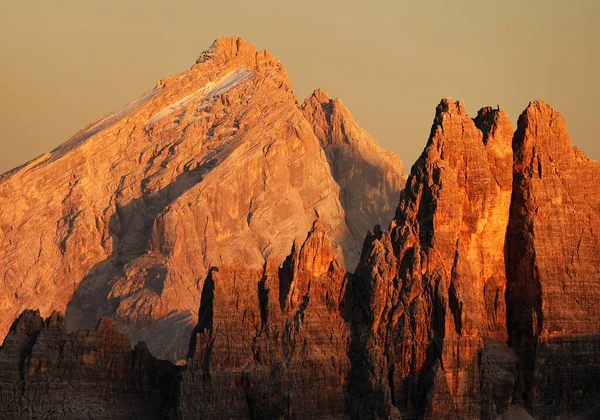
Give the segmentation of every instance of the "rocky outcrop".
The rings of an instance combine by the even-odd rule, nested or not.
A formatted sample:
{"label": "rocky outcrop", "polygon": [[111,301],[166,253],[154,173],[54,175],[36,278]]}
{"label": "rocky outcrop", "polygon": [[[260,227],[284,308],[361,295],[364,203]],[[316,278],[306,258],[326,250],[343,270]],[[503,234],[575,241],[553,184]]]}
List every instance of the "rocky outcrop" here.
{"label": "rocky outcrop", "polygon": [[520,353],[523,376],[523,393],[521,397],[536,418],[546,418],[559,412],[575,412],[591,408],[600,401],[600,363],[597,358],[600,353],[600,313],[597,309],[600,298],[600,236],[598,230],[600,223],[600,201],[597,181],[600,177],[600,164],[586,158],[582,152],[571,145],[565,122],[561,115],[543,102],[537,101],[530,104],[520,117],[513,144],[515,157],[511,215],[508,231],[507,258],[508,285],[506,298],[508,306],[508,327],[511,345]]}
{"label": "rocky outcrop", "polygon": [[[504,111],[484,108],[474,121],[467,114],[463,104],[446,99],[438,106],[429,141],[421,157],[413,167],[390,230],[370,238],[355,277],[354,301],[360,311],[363,332],[353,346],[369,362],[356,364],[354,398],[357,402],[365,400],[367,412],[379,412],[383,418],[398,409],[403,418],[436,418],[444,414],[456,417],[476,418],[491,407],[484,406],[482,393],[500,386],[510,389],[514,380],[509,374],[505,384],[486,384],[479,375],[486,365],[498,368],[495,359],[513,359],[508,347],[502,344],[507,339],[504,294],[506,282],[503,257],[512,183],[511,123]],[[505,407],[510,399],[505,395],[501,402]],[[489,374],[490,379],[498,381],[497,375]],[[365,383],[371,383],[371,389],[363,389]]]}
{"label": "rocky outcrop", "polygon": [[463,103],[444,100],[439,104],[428,144],[412,170],[390,230],[368,236],[359,266],[349,285],[353,307],[349,414],[356,418],[496,418],[526,410],[536,418],[554,418],[593,410],[600,398],[599,319],[595,306],[600,288],[600,260],[597,255],[598,239],[595,230],[600,214],[600,203],[595,193],[600,166],[571,145],[562,116],[541,101],[533,102],[520,117],[517,132],[512,135],[509,118],[499,109],[483,108],[473,121],[466,114]]}
{"label": "rocky outcrop", "polygon": [[[340,199],[345,211],[346,221],[351,234],[347,238],[348,242],[363,242],[366,233],[376,225],[387,227],[395,212],[399,195],[405,184],[406,180],[403,174],[403,163],[396,153],[381,148],[375,140],[364,130],[360,128],[340,98],[333,99],[325,92],[319,89],[304,101],[302,108],[325,152],[334,178],[340,186]],[[349,260],[347,266],[353,272],[357,261]]]}
{"label": "rocky outcrop", "polygon": [[117,331],[110,319],[102,318],[94,331],[82,330],[68,334],[64,317],[56,312],[44,320],[37,311],[25,311],[13,324],[0,350],[0,417],[16,419],[50,418],[79,419],[83,418],[96,419],[166,418],[173,404],[169,402],[174,396],[178,368],[167,362],[156,361],[142,342],[132,351],[128,338]]}
{"label": "rocky outcrop", "polygon": [[213,269],[204,284],[199,314],[199,322],[192,338],[187,368],[182,379],[178,410],[180,418],[345,418],[345,385],[350,365],[347,355],[349,339],[349,325],[344,319],[343,299],[345,291],[346,273],[337,259],[334,249],[322,224],[318,220],[304,243],[295,243],[291,254],[280,268],[268,261],[262,271],[249,269],[243,266]]}
{"label": "rocky outcrop", "polygon": [[[103,315],[110,316],[133,343],[144,339],[154,355],[175,361],[186,357],[189,336],[197,321],[197,307],[210,266],[226,267],[241,259],[248,268],[261,269],[267,259],[277,265],[283,262],[294,240],[301,240],[318,217],[331,238],[340,265],[356,266],[365,226],[388,221],[388,208],[378,216],[376,205],[367,209],[369,198],[380,193],[344,183],[343,178],[334,177],[314,125],[293,94],[283,65],[267,51],[259,51],[241,38],[219,38],[208,51],[203,53],[189,71],[160,80],[155,88],[115,112],[97,120],[60,147],[0,177],[0,336],[4,337],[12,321],[26,308],[38,308],[45,317],[55,310],[66,312],[68,329],[92,328]],[[393,168],[394,158],[374,146],[372,139],[358,128],[345,108],[342,127],[348,127],[349,150],[355,150],[355,140],[368,142],[369,159],[349,151],[343,164],[372,175],[369,186],[385,189],[377,204],[397,191],[402,167]]]}

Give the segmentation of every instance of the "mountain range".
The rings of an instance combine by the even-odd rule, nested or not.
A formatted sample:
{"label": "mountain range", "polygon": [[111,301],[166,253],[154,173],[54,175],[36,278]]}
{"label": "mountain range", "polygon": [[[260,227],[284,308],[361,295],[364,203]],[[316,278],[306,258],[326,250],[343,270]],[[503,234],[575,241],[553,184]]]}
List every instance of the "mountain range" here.
{"label": "mountain range", "polygon": [[282,63],[238,37],[218,38],[188,71],[160,80],[150,92],[90,124],[56,149],[0,176],[0,337],[0,413],[7,418],[368,418],[436,419],[563,418],[570,415],[596,415],[600,402],[600,255],[598,182],[600,165],[571,144],[563,117],[543,101],[532,101],[519,118],[516,131],[503,109],[484,107],[471,119],[462,102],[444,99],[438,104],[426,148],[406,176],[399,156],[383,148],[359,126],[343,102],[318,89],[302,102],[295,97]]}

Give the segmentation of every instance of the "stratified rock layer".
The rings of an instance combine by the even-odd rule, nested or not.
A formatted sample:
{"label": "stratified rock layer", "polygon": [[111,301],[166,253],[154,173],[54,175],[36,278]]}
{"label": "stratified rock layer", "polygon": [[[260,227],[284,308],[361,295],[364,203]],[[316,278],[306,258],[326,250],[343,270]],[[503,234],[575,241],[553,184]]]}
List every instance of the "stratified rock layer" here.
{"label": "stratified rock layer", "polygon": [[15,419],[53,418],[70,419],[99,419],[166,418],[172,405],[167,403],[172,397],[178,375],[177,368],[169,363],[155,360],[142,343],[132,351],[127,337],[119,333],[108,318],[102,318],[94,331],[80,330],[69,335],[66,331],[66,324],[62,315],[55,313],[45,320],[37,312],[25,311],[13,324],[0,350],[0,418]]}
{"label": "stratified rock layer", "polygon": [[279,269],[268,261],[262,271],[248,269],[243,266],[214,269],[210,273],[203,290],[198,323],[192,339],[187,369],[182,380],[178,411],[181,418],[345,418],[345,385],[350,365],[347,355],[349,328],[342,315],[346,273],[337,260],[334,249],[321,223],[317,222],[303,244],[295,244],[291,254]]}
{"label": "stratified rock layer", "polygon": [[[133,343],[143,339],[155,355],[175,361],[185,357],[189,336],[194,326],[203,283],[211,266],[227,266],[241,259],[248,268],[260,269],[268,259],[279,265],[284,260],[294,240],[301,240],[318,217],[332,239],[340,265],[356,266],[365,225],[386,221],[387,210],[378,216],[375,208],[363,214],[353,210],[346,214],[344,205],[361,207],[366,204],[373,191],[357,187],[351,200],[340,200],[341,189],[332,175],[325,151],[292,92],[283,65],[267,51],[259,51],[243,39],[220,37],[189,71],[160,80],[154,89],[117,111],[94,122],[62,146],[0,177],[0,337],[4,337],[11,323],[25,308],[38,308],[45,317],[55,310],[66,312],[69,329],[93,327],[102,315],[110,316]],[[391,168],[387,151],[384,170],[373,169],[373,185],[392,192],[397,190],[403,167]],[[352,147],[366,140],[373,155],[382,151],[352,122]],[[364,158],[357,155],[356,167],[366,164]],[[343,186],[344,197],[352,187]]]}

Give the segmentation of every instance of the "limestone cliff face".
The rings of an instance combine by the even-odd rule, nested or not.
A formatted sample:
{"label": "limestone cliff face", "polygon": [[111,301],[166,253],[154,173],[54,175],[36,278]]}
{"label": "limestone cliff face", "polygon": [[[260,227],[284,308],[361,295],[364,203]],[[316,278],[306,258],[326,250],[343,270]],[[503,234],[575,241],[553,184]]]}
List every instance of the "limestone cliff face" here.
{"label": "limestone cliff face", "polygon": [[[305,100],[302,108],[306,117],[311,123],[315,133],[325,151],[333,177],[340,186],[340,199],[345,211],[347,224],[351,234],[346,239],[350,242],[362,242],[366,233],[376,225],[387,227],[395,212],[399,195],[406,182],[401,159],[395,153],[381,148],[375,140],[364,130],[360,128],[340,98],[332,99],[325,91],[317,90]],[[346,264],[352,272],[358,261],[350,260]]]}
{"label": "limestone cliff face", "polygon": [[530,104],[520,117],[513,145],[515,154],[513,200],[508,236],[507,252],[508,285],[507,289],[508,323],[511,344],[522,355],[524,399],[535,417],[547,417],[559,411],[578,412],[600,402],[600,363],[596,360],[600,350],[600,312],[597,307],[600,300],[600,237],[598,230],[600,223],[600,199],[598,195],[598,181],[600,177],[600,163],[587,159],[579,149],[572,147],[563,117],[544,102],[537,101]]}
{"label": "limestone cliff face", "polygon": [[[390,230],[371,238],[367,244],[355,278],[354,301],[362,313],[363,333],[355,343],[357,351],[363,350],[368,365],[357,365],[356,379],[362,384],[370,381],[372,390],[355,389],[357,402],[363,397],[369,400],[374,392],[381,397],[369,411],[375,412],[389,404],[392,411],[397,408],[404,417],[412,418],[423,412],[434,418],[444,412],[452,416],[478,417],[483,409],[481,395],[486,385],[481,382],[479,373],[483,368],[481,354],[487,353],[486,339],[501,343],[507,339],[506,325],[504,252],[506,227],[508,222],[512,181],[511,122],[503,111],[484,108],[474,121],[467,114],[462,103],[444,99],[438,106],[428,145],[412,170]],[[489,344],[494,350],[509,351],[499,345]]]}
{"label": "limestone cliff face", "polygon": [[[331,238],[339,264],[356,265],[364,232],[358,230],[386,220],[387,209],[378,217],[376,207],[362,214],[353,210],[354,203],[367,203],[372,191],[357,189],[350,203],[341,193],[350,189],[337,184],[320,141],[293,94],[283,65],[267,51],[259,51],[240,38],[219,38],[189,71],[160,80],[155,88],[115,112],[97,120],[60,147],[0,177],[0,336],[4,337],[12,321],[26,308],[38,308],[45,317],[55,310],[66,312],[69,329],[94,326],[102,315],[110,316],[135,343],[142,338],[156,356],[177,360],[185,357],[189,336],[196,322],[197,309],[204,280],[211,266],[228,266],[241,259],[248,268],[261,269],[267,259],[278,265],[283,262],[293,242],[302,239],[318,217]],[[397,191],[397,178],[388,166],[376,181],[389,192]],[[351,206],[347,215],[343,205]]]}
{"label": "limestone cliff face", "polygon": [[279,269],[269,261],[262,270],[251,270],[243,265],[213,269],[204,285],[198,323],[191,342],[188,364],[181,383],[178,413],[181,418],[345,418],[345,384],[349,373],[350,363],[347,355],[350,331],[342,313],[347,274],[337,259],[335,251],[320,221],[316,223],[303,244],[296,243],[291,254]]}
{"label": "limestone cliff face", "polygon": [[64,317],[56,312],[44,321],[39,312],[25,311],[13,324],[0,350],[0,417],[16,419],[47,418],[79,419],[84,418],[96,419],[167,418],[170,408],[169,401],[175,388],[178,368],[167,362],[160,362],[153,358],[144,345],[139,345],[132,351],[127,337],[119,333],[109,318],[102,318],[94,331],[80,330],[68,335]]}
{"label": "limestone cliff face", "polygon": [[[553,419],[593,410],[600,400],[600,254],[600,199],[597,194],[600,166],[571,145],[562,116],[543,102],[532,102],[520,117],[516,133],[502,109],[482,108],[472,120],[461,103],[445,99],[438,105],[427,144],[395,203],[389,203],[404,182],[399,159],[381,150],[356,123],[342,103],[319,90],[299,105],[278,60],[237,38],[218,39],[188,72],[160,81],[152,92],[88,127],[58,149],[0,178],[0,328],[8,330],[13,318],[27,307],[39,307],[51,317],[27,310],[13,323],[0,350],[0,412],[14,418],[49,417],[82,418],[220,418],[493,419],[524,410],[539,419]],[[154,359],[144,345],[129,347],[138,337],[149,340],[150,350],[162,357],[187,358],[178,366]],[[373,224],[359,256],[357,237]],[[96,325],[96,329],[67,332],[67,321],[72,327]],[[346,269],[359,259],[354,275]],[[67,310],[66,320],[52,309]]]}
{"label": "limestone cliff face", "polygon": [[600,291],[600,263],[596,228],[600,214],[600,202],[595,194],[600,166],[571,145],[562,116],[543,102],[532,102],[521,116],[514,136],[507,115],[499,109],[483,108],[473,121],[467,116],[462,103],[444,100],[439,104],[427,147],[412,170],[390,230],[369,235],[359,266],[349,285],[353,308],[349,397],[349,414],[356,418],[497,418],[518,407],[523,407],[536,418],[549,418],[576,413],[581,414],[597,406],[600,396],[600,365],[596,356],[600,351],[600,320],[596,305]]}

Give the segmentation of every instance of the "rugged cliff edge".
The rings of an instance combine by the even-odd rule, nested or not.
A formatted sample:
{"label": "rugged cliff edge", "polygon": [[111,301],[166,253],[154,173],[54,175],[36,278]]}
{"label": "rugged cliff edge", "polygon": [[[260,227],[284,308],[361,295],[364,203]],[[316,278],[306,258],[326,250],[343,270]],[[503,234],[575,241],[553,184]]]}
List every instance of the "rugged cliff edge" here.
{"label": "rugged cliff edge", "polygon": [[[462,103],[444,99],[438,106],[429,141],[421,157],[414,165],[390,229],[367,242],[361,263],[356,273],[353,300],[361,317],[358,328],[364,331],[353,344],[360,353],[356,356],[355,405],[364,412],[380,412],[384,416],[397,409],[407,418],[418,417],[424,410],[427,417],[434,418],[444,413],[451,417],[477,418],[495,402],[487,393],[513,387],[512,383],[486,383],[485,358],[514,358],[505,343],[507,338],[504,295],[506,284],[504,261],[505,234],[509,216],[512,177],[511,122],[503,111],[484,108],[474,121],[468,116]],[[499,375],[490,375],[490,379],[501,382]],[[372,384],[372,389],[363,389],[366,383]]]}
{"label": "rugged cliff edge", "polygon": [[562,116],[540,101],[533,102],[521,116],[514,137],[508,116],[500,109],[483,108],[473,120],[467,115],[463,103],[445,99],[438,106],[428,145],[413,167],[390,230],[369,237],[351,286],[354,318],[349,411],[353,417],[452,418],[498,418],[514,407],[524,407],[536,418],[549,418],[591,410],[600,401],[599,320],[596,305],[600,291],[597,225],[599,216],[597,175],[600,166],[571,145]]}
{"label": "rugged cliff edge", "polygon": [[[346,108],[336,104],[333,119],[317,118],[294,97],[283,65],[267,51],[260,51],[239,37],[220,38],[201,55],[189,71],[160,80],[155,88],[118,110],[92,123],[58,148],[0,177],[0,337],[4,337],[12,321],[26,308],[38,308],[44,317],[56,310],[66,313],[68,329],[93,328],[102,316],[109,316],[134,343],[144,339],[154,355],[174,361],[185,358],[190,334],[197,322],[197,308],[205,278],[211,266],[227,266],[241,259],[248,268],[261,269],[267,259],[277,265],[283,262],[295,240],[302,240],[317,217],[330,236],[340,264],[353,270],[357,263],[364,234],[372,225],[391,221],[395,199],[404,184],[400,159],[380,148],[370,136],[360,129]],[[335,133],[336,153],[332,155],[326,145],[329,131]],[[342,177],[336,175],[337,154],[344,154]],[[319,110],[316,95],[308,102]],[[365,175],[366,184],[356,183]]]}
{"label": "rugged cliff edge", "polygon": [[598,308],[600,297],[600,201],[599,195],[600,163],[586,158],[582,151],[571,146],[564,118],[544,102],[537,101],[530,104],[520,117],[513,143],[515,157],[511,213],[507,236],[507,293],[509,342],[520,356],[520,369],[523,375],[522,399],[537,417],[550,417],[558,412],[580,410],[600,402],[600,312]]}
{"label": "rugged cliff edge", "polygon": [[119,333],[109,318],[101,318],[95,330],[80,330],[70,334],[66,332],[66,322],[62,315],[54,313],[44,321],[39,312],[25,311],[13,324],[0,350],[0,418],[9,419],[61,418],[66,419],[100,418],[120,419],[169,417],[172,404],[168,404],[174,398],[179,368],[168,362],[156,360],[142,343],[132,351],[127,337]]}

